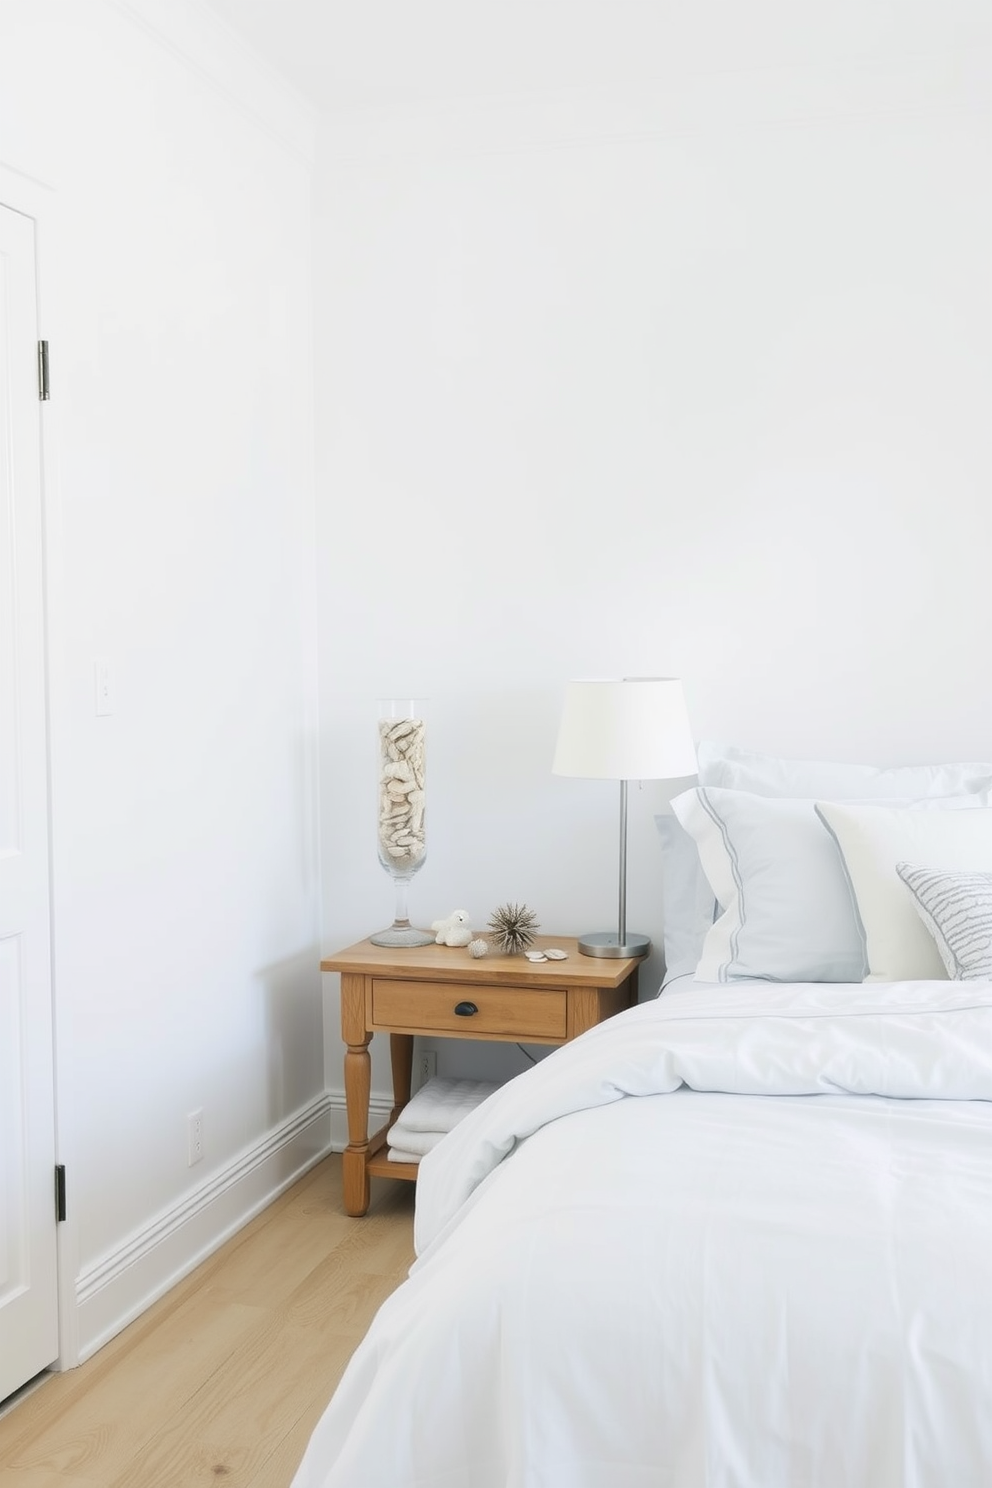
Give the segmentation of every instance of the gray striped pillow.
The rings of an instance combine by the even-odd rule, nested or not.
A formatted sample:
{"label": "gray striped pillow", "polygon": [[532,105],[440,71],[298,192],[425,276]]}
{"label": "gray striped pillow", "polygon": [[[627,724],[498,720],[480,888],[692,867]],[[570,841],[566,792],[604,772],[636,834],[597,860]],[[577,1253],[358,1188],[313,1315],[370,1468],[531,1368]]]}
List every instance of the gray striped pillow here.
{"label": "gray striped pillow", "polygon": [[895,870],[911,892],[916,909],[933,939],[950,979],[958,981],[992,981],[992,873],[931,869],[899,861]]}

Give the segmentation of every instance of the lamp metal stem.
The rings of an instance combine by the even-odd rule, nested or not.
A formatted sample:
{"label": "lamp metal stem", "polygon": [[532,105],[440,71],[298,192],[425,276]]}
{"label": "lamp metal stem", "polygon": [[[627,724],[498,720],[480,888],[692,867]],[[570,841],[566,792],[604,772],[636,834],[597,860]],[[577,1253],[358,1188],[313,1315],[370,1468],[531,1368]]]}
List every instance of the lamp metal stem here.
{"label": "lamp metal stem", "polygon": [[622,946],[626,944],[626,877],[627,855],[627,782],[624,778],[620,783],[619,869],[619,902],[618,925],[618,945]]}
{"label": "lamp metal stem", "polygon": [[643,957],[649,953],[651,946],[650,937],[632,933],[628,935],[626,925],[627,809],[628,799],[628,781],[624,779],[620,780],[619,868],[619,892],[618,931],[616,935],[608,931],[580,937],[578,944],[579,951],[584,955],[609,958],[632,957]]}

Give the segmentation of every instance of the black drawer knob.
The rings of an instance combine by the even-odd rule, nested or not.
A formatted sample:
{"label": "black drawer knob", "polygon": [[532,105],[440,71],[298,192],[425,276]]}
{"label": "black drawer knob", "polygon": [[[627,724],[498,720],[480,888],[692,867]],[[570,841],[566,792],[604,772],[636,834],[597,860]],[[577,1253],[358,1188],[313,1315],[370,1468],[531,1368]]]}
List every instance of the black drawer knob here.
{"label": "black drawer knob", "polygon": [[459,1016],[469,1017],[477,1013],[478,1009],[477,1005],[470,1001],[462,1001],[457,1004],[454,1009],[455,1014]]}

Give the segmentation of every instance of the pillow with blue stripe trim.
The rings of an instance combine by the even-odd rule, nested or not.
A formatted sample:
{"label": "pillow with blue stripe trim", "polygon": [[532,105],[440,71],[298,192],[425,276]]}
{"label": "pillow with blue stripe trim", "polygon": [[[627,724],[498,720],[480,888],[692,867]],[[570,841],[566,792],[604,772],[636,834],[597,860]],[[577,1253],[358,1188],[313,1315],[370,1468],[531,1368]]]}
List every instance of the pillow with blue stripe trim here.
{"label": "pillow with blue stripe trim", "polygon": [[779,799],[719,788],[695,787],[672,800],[672,811],[695,841],[703,868],[722,911],[706,935],[695,977],[700,981],[725,982],[754,978],[776,981],[862,982],[867,968],[865,940],[833,843],[816,814],[814,800]]}

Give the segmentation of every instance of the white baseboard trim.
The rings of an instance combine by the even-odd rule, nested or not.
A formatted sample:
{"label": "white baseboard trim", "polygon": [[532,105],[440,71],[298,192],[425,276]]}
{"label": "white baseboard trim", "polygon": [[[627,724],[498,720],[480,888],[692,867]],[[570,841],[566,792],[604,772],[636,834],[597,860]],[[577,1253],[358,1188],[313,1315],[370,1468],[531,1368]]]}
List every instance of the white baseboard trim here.
{"label": "white baseboard trim", "polygon": [[343,1098],[326,1092],[171,1207],[77,1276],[75,1291],[78,1338],[77,1364],[83,1362],[175,1285],[329,1152],[343,1149],[348,1140]]}

